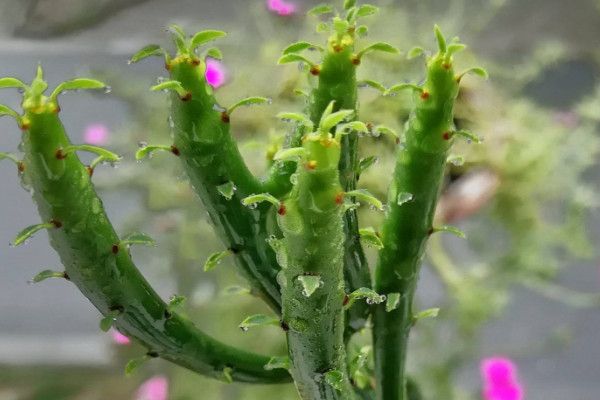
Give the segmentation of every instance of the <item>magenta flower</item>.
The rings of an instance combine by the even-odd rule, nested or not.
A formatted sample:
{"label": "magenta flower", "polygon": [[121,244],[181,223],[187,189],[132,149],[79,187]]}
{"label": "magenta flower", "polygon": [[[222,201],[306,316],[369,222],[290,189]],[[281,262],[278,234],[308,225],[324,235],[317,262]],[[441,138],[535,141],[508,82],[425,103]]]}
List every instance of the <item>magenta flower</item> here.
{"label": "magenta flower", "polygon": [[103,124],[92,124],[85,127],[84,133],[84,141],[89,144],[94,145],[100,145],[105,144],[108,140],[110,134],[108,128]]}
{"label": "magenta flower", "polygon": [[480,368],[482,377],[484,382],[483,396],[484,400],[522,400],[524,396],[522,388],[517,379],[517,370],[516,366],[510,359],[501,357],[493,357],[482,360]]}
{"label": "magenta flower", "polygon": [[221,63],[215,60],[207,59],[206,62],[207,66],[205,76],[208,83],[215,88],[216,88],[224,84],[226,80],[225,74],[225,70]]}
{"label": "magenta flower", "polygon": [[113,329],[111,332],[112,341],[117,344],[120,345],[126,345],[131,343],[131,341],[128,337]]}
{"label": "magenta flower", "polygon": [[286,2],[283,0],[267,0],[267,6],[269,10],[279,15],[286,16],[292,15],[296,12],[296,8],[294,4]]}
{"label": "magenta flower", "polygon": [[139,387],[135,394],[134,400],[167,400],[168,394],[168,382],[167,378],[163,376],[157,375],[146,381]]}

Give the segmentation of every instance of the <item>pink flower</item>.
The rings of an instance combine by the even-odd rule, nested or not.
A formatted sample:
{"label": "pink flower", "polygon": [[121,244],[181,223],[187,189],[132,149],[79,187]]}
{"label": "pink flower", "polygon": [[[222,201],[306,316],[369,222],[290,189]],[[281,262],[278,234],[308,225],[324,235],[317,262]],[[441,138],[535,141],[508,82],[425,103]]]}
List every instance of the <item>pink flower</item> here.
{"label": "pink flower", "polygon": [[134,400],[167,400],[168,392],[168,382],[167,378],[163,376],[157,375],[146,381],[139,387],[135,394]]}
{"label": "pink flower", "polygon": [[109,130],[105,125],[101,124],[92,124],[85,127],[84,133],[84,141],[89,144],[96,145],[100,145],[105,144],[108,140],[109,134]]}
{"label": "pink flower", "polygon": [[517,379],[517,370],[516,366],[510,359],[501,357],[493,357],[482,360],[480,368],[482,377],[484,381],[484,385],[483,396],[484,400],[522,400],[524,396],[522,388]]}
{"label": "pink flower", "polygon": [[286,16],[292,15],[296,12],[296,8],[294,4],[285,2],[284,0],[267,0],[267,6],[269,10],[279,15]]}
{"label": "pink flower", "polygon": [[113,329],[111,332],[112,340],[115,343],[119,345],[126,345],[131,343],[131,341],[128,337]]}
{"label": "pink flower", "polygon": [[206,62],[207,66],[205,76],[208,83],[215,88],[216,88],[224,84],[226,80],[225,75],[225,70],[220,62],[208,58]]}

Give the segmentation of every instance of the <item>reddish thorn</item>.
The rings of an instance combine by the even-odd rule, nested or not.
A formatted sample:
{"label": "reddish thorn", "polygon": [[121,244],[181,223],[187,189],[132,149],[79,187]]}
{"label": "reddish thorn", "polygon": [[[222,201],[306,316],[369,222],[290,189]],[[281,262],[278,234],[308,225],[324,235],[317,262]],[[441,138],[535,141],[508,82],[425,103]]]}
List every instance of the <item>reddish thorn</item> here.
{"label": "reddish thorn", "polygon": [[462,78],[462,76],[460,75],[456,75],[455,77],[455,81],[458,83],[460,83],[460,82]]}
{"label": "reddish thorn", "polygon": [[285,204],[282,202],[281,202],[277,212],[278,212],[279,215],[285,215],[287,210],[286,209]]}
{"label": "reddish thorn", "polygon": [[441,65],[442,68],[446,70],[449,70],[451,68],[452,64],[450,63],[443,62]]}
{"label": "reddish thorn", "polygon": [[376,231],[375,234],[376,237],[381,239],[380,233]]}
{"label": "reddish thorn", "polygon": [[349,296],[346,294],[344,294],[343,305],[343,306],[347,305],[347,304],[349,300]]}
{"label": "reddish thorn", "polygon": [[449,140],[451,137],[451,132],[449,131],[445,131],[442,135],[443,139],[445,140]]}
{"label": "reddish thorn", "polygon": [[373,123],[369,122],[368,122],[366,125],[368,129],[374,128],[372,127],[374,126]]}
{"label": "reddish thorn", "polygon": [[24,162],[19,162],[18,167],[18,171],[20,172],[24,172],[25,168]]}
{"label": "reddish thorn", "polygon": [[170,71],[172,68],[172,64],[170,63],[166,63],[165,65],[165,69],[168,71]]}
{"label": "reddish thorn", "polygon": [[62,159],[66,158],[68,154],[66,154],[66,155],[62,153],[62,148],[60,148],[56,151],[55,155],[57,159]]}
{"label": "reddish thorn", "polygon": [[288,325],[285,321],[281,320],[280,321],[280,325],[282,329],[282,330],[287,332],[289,330],[289,326]]}
{"label": "reddish thorn", "polygon": [[401,141],[399,137],[395,139],[395,143],[398,144],[400,144]]}
{"label": "reddish thorn", "polygon": [[29,129],[30,125],[27,123],[20,125],[20,129],[23,131],[27,131]]}
{"label": "reddish thorn", "polygon": [[355,383],[354,379],[350,378],[349,381],[352,387],[355,387]]}
{"label": "reddish thorn", "polygon": [[335,204],[339,205],[343,204],[343,197],[344,191],[340,190],[336,195],[335,200]]}
{"label": "reddish thorn", "polygon": [[70,277],[66,271],[64,272],[63,273],[63,278],[69,281],[71,280]]}
{"label": "reddish thorn", "polygon": [[333,45],[332,47],[334,51],[334,52],[338,53],[342,51],[343,49],[343,47],[339,45]]}
{"label": "reddish thorn", "polygon": [[54,226],[56,228],[61,228],[62,226],[62,222],[58,220],[54,219],[50,220],[50,221]]}
{"label": "reddish thorn", "polygon": [[348,33],[352,34],[355,33],[355,28],[356,27],[352,26],[348,28]]}
{"label": "reddish thorn", "polygon": [[315,160],[311,160],[307,162],[303,162],[303,164],[302,164],[305,169],[313,170],[315,169],[317,165],[317,161]]}
{"label": "reddish thorn", "polygon": [[230,121],[229,115],[224,111],[223,113],[222,111],[221,118],[222,122],[227,123],[231,122]]}
{"label": "reddish thorn", "polygon": [[434,233],[434,228],[430,228],[427,233],[429,234],[427,235],[432,235],[430,234]]}
{"label": "reddish thorn", "polygon": [[190,65],[195,66],[201,65],[200,64],[200,60],[198,59],[194,59],[190,61]]}
{"label": "reddish thorn", "polygon": [[188,91],[183,97],[180,97],[182,101],[189,101],[191,98],[192,97],[191,92]]}
{"label": "reddish thorn", "polygon": [[87,168],[90,178],[93,174],[94,169],[92,167],[88,166]]}
{"label": "reddish thorn", "polygon": [[310,73],[315,76],[319,75],[320,71],[320,67],[317,65],[316,65],[312,67],[311,66]]}
{"label": "reddish thorn", "polygon": [[116,242],[115,244],[113,244],[111,248],[111,252],[114,254],[117,254],[119,251],[119,246]]}
{"label": "reddish thorn", "polygon": [[61,110],[60,106],[56,105],[56,108],[52,111],[56,114],[58,114]]}
{"label": "reddish thorn", "polygon": [[428,91],[424,91],[420,94],[420,98],[424,100],[429,99],[430,96]]}
{"label": "reddish thorn", "polygon": [[172,145],[171,148],[172,153],[176,155],[177,156],[181,155],[180,154],[180,152],[178,148]]}
{"label": "reddish thorn", "polygon": [[353,56],[352,59],[352,63],[355,65],[359,65],[361,63],[361,59],[355,56]]}

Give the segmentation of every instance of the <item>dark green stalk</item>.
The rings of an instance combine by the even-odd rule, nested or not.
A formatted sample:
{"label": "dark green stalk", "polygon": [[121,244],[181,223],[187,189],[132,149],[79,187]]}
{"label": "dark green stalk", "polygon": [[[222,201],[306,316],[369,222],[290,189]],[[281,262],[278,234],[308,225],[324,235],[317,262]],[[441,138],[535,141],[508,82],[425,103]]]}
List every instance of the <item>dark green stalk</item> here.
{"label": "dark green stalk", "polygon": [[398,307],[388,313],[384,305],[373,306],[373,335],[377,400],[407,400],[405,364],[409,331],[415,321],[412,309],[412,303],[419,275],[419,271],[427,239],[434,230],[432,224],[447,158],[453,136],[467,133],[453,131],[453,105],[458,92],[458,84],[462,75],[455,75],[452,63],[452,53],[462,49],[464,45],[452,44],[447,47],[444,38],[436,27],[439,49],[439,53],[434,57],[427,57],[427,79],[423,86],[413,93],[414,108],[410,118],[404,140],[398,151],[395,169],[388,193],[388,208],[381,231],[384,248],[380,250],[378,263],[375,273],[375,290],[381,294],[400,293]]}
{"label": "dark green stalk", "polygon": [[[84,166],[77,157],[58,117],[59,109],[54,95],[49,98],[42,96],[46,86],[40,69],[31,87],[25,87],[26,94],[23,103],[25,115],[17,118],[23,130],[22,149],[25,153],[22,178],[32,189],[33,197],[43,221],[50,221],[52,226],[48,228],[51,245],[57,252],[65,268],[63,277],[73,282],[103,315],[111,315],[114,320],[107,320],[110,324],[148,349],[148,357],[160,357],[207,376],[220,378],[226,368],[230,368],[230,376],[237,381],[262,383],[288,381],[290,376],[284,371],[266,371],[263,367],[270,358],[230,347],[214,339],[197,329],[192,322],[170,310],[139,272],[133,263],[126,243],[119,238],[107,217],[91,181],[92,168]],[[98,87],[99,82],[88,80],[67,81],[69,89]],[[98,153],[118,158],[105,150],[96,149]],[[88,145],[85,150],[96,151]]]}

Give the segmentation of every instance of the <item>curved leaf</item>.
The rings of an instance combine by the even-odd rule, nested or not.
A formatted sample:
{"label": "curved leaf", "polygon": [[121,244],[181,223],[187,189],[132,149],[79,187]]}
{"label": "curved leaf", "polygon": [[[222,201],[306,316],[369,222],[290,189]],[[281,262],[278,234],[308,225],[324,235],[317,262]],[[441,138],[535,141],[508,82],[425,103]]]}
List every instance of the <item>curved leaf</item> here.
{"label": "curved leaf", "polygon": [[0,88],[17,88],[28,89],[28,86],[17,78],[7,77],[0,79]]}
{"label": "curved leaf", "polygon": [[332,13],[334,9],[333,6],[326,4],[322,4],[310,9],[307,13],[307,15],[311,16],[327,14]]}
{"label": "curved leaf", "polygon": [[271,104],[272,100],[268,98],[260,97],[250,97],[241,100],[231,106],[227,109],[227,115],[231,115],[232,112],[237,108],[241,106],[247,106],[261,104]]}
{"label": "curved leaf", "polygon": [[142,244],[148,246],[153,246],[155,245],[155,241],[149,236],[141,233],[131,233],[121,239],[120,244],[130,245],[137,244]]}
{"label": "curved leaf", "polygon": [[247,317],[238,327],[244,331],[246,331],[252,327],[262,326],[269,325],[280,326],[280,320],[276,318],[271,317],[264,314],[258,314]]}
{"label": "curved leaf", "polygon": [[31,237],[34,234],[40,230],[54,228],[55,224],[51,222],[46,223],[38,224],[28,226],[19,232],[16,236],[13,242],[13,246],[17,246],[21,244]]}
{"label": "curved leaf", "polygon": [[192,37],[189,48],[190,53],[193,53],[196,48],[204,43],[217,39],[226,35],[226,33],[222,31],[212,30],[202,31],[197,33]]}
{"label": "curved leaf", "polygon": [[306,42],[298,42],[292,44],[288,46],[282,51],[282,55],[284,55],[296,53],[309,49],[316,49],[323,52],[324,48],[323,47]]}
{"label": "curved leaf", "polygon": [[36,275],[31,281],[33,283],[37,283],[50,278],[65,278],[65,273],[63,272],[48,270],[44,270]]}
{"label": "curved leaf", "polygon": [[214,253],[210,255],[205,263],[203,270],[206,272],[216,267],[222,260],[225,257],[232,253],[232,251],[230,250],[225,250],[225,251]]}
{"label": "curved leaf", "polygon": [[349,192],[345,192],[343,196],[346,197],[355,197],[369,203],[377,209],[381,211],[384,209],[383,203],[371,194],[368,190],[364,189],[357,189]]}
{"label": "curved leaf", "polygon": [[157,55],[164,55],[166,51],[159,46],[160,45],[154,44],[150,45],[146,46],[133,55],[129,60],[131,63],[135,63],[141,60],[150,56]]}
{"label": "curved leaf", "polygon": [[282,64],[294,62],[304,62],[311,66],[311,67],[315,65],[314,63],[313,63],[305,57],[301,55],[294,53],[289,53],[291,54],[286,54],[279,58],[277,62],[277,64]]}

